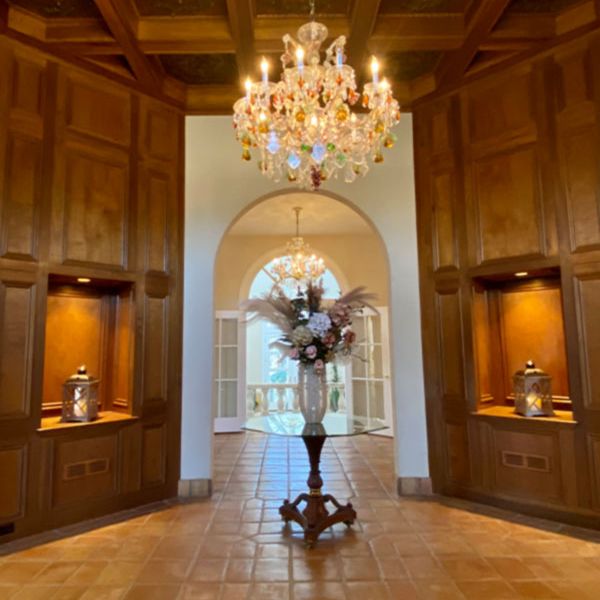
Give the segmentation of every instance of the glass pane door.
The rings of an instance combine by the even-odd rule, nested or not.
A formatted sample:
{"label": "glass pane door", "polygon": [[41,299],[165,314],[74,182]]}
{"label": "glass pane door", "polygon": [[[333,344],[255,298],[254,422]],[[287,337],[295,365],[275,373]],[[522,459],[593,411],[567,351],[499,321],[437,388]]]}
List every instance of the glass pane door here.
{"label": "glass pane door", "polygon": [[357,344],[351,365],[351,398],[352,410],[355,415],[381,419],[388,425],[389,429],[381,431],[382,435],[393,435],[392,424],[392,413],[391,390],[389,371],[390,360],[389,355],[388,322],[388,313],[386,307],[380,307],[377,313],[367,310],[361,315],[353,318],[353,328],[357,335]]}
{"label": "glass pane door", "polygon": [[236,311],[218,311],[216,315],[215,332],[214,375],[214,387],[215,420],[214,427],[215,432],[228,432],[239,431],[244,419],[244,360],[243,351],[245,347],[243,325],[240,321],[240,314]]}

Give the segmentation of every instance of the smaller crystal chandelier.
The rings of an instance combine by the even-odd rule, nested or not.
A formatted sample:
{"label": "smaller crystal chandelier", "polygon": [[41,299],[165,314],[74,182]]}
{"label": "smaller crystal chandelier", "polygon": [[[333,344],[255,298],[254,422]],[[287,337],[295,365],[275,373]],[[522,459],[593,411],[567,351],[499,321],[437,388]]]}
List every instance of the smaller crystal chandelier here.
{"label": "smaller crystal chandelier", "polygon": [[299,283],[305,283],[319,279],[325,273],[325,265],[323,259],[316,256],[310,247],[299,234],[299,221],[302,207],[294,207],[296,223],[296,234],[286,246],[286,256],[275,260],[271,268],[271,274],[275,277],[278,282],[293,280]]}
{"label": "smaller crystal chandelier", "polygon": [[260,156],[259,167],[261,172],[276,182],[285,179],[307,189],[318,189],[323,180],[341,175],[348,184],[369,171],[369,158],[376,164],[384,161],[382,148],[392,148],[397,138],[391,131],[400,118],[399,104],[393,97],[389,81],[379,78],[379,64],[374,57],[371,63],[372,80],[364,85],[362,94],[358,92],[354,69],[345,62],[344,48],[347,39],[341,35],[326,49],[324,59],[321,63],[321,46],[329,35],[326,26],[314,21],[314,0],[310,0],[312,21],[299,28],[297,41],[287,34],[283,37],[284,51],[281,57],[283,71],[280,82],[268,81],[269,64],[264,57],[261,64],[262,80],[257,82],[246,80],[246,95],[233,104],[236,135],[242,146],[242,158],[250,161],[255,148]]}

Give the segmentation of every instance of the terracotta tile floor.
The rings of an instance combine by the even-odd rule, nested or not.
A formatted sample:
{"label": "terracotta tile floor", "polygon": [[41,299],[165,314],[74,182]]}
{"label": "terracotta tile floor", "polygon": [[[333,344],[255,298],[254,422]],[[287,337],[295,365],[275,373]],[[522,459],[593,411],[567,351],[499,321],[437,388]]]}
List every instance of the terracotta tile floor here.
{"label": "terracotta tile floor", "polygon": [[314,550],[306,550],[297,527],[284,527],[276,511],[283,497],[304,491],[308,464],[301,440],[250,434],[216,436],[215,495],[208,501],[188,503],[169,502],[0,547],[0,599],[97,599],[296,600],[461,599],[487,600],[520,598],[580,600],[600,599],[600,533],[563,526],[459,501],[395,497],[391,440],[373,436],[341,439],[325,444],[322,466],[327,490],[344,499],[351,496],[360,518],[351,530],[340,524],[324,534]]}

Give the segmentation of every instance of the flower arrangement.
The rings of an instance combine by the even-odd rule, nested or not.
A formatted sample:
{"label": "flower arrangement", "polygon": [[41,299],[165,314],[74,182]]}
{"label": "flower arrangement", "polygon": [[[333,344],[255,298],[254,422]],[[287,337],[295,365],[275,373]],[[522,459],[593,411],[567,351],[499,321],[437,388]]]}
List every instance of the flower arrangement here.
{"label": "flower arrangement", "polygon": [[324,372],[326,364],[332,361],[339,355],[350,356],[357,336],[352,329],[352,316],[362,311],[376,296],[366,292],[364,287],[356,288],[331,303],[323,300],[323,284],[311,282],[291,300],[276,288],[271,294],[259,299],[252,299],[244,303],[243,308],[248,312],[255,313],[255,318],[262,318],[271,322],[281,329],[283,335],[275,344],[291,358],[305,365],[312,365],[317,373]]}

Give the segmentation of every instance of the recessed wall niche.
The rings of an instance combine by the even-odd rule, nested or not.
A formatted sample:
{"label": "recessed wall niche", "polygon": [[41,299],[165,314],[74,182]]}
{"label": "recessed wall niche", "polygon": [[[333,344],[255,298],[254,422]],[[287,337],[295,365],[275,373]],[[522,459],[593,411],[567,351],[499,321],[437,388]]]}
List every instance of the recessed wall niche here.
{"label": "recessed wall niche", "polygon": [[99,378],[99,410],[103,412],[112,411],[132,414],[132,393],[134,306],[133,283],[127,282],[51,275],[49,279],[46,314],[42,417],[57,416],[61,411],[63,382],[83,363],[87,366],[88,373]]}
{"label": "recessed wall niche", "polygon": [[516,371],[524,368],[527,361],[532,360],[552,377],[553,402],[555,409],[571,410],[560,280],[560,274],[556,269],[534,274],[508,275],[475,279],[473,283],[473,316],[478,408],[483,409],[492,406],[512,406],[514,402],[512,377]]}

